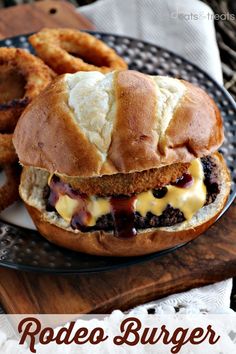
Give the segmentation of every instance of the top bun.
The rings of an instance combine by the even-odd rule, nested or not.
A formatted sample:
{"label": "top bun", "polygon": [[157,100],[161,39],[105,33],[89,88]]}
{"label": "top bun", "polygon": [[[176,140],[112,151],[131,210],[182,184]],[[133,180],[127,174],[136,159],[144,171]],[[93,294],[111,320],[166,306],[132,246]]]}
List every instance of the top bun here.
{"label": "top bun", "polygon": [[101,176],[105,174],[126,173],[151,169],[179,162],[189,162],[193,159],[212,153],[220,146],[223,140],[223,129],[220,113],[214,101],[201,89],[185,81],[163,76],[150,76],[134,71],[125,70],[110,73],[105,75],[98,72],[80,72],[73,74],[67,74],[59,77],[29,105],[20,118],[15,131],[13,141],[21,163],[26,166],[32,166],[45,169],[52,173],[83,177]]}

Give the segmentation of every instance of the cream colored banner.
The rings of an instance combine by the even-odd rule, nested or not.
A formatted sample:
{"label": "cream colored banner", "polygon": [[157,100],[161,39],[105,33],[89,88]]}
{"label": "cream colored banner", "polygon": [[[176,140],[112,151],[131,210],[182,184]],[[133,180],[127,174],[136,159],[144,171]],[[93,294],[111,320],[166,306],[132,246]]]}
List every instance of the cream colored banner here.
{"label": "cream colored banner", "polygon": [[198,315],[154,315],[132,316],[126,315],[119,311],[115,311],[110,315],[25,315],[21,316],[15,315],[0,315],[0,354],[13,354],[18,353],[25,354],[36,353],[40,354],[53,353],[71,354],[76,353],[99,353],[106,354],[135,353],[186,354],[194,353],[215,354],[229,354],[236,353],[236,313],[217,315],[202,314]]}

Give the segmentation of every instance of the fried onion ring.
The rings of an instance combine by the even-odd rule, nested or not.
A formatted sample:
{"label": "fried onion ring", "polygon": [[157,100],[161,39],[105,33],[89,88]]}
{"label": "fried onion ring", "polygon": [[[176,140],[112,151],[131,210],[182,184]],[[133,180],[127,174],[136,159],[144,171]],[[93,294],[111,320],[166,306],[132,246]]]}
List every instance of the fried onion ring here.
{"label": "fried onion ring", "polygon": [[126,69],[127,65],[123,59],[112,49],[103,42],[90,34],[71,29],[48,29],[46,28],[41,31],[29,37],[29,41],[34,48],[39,57],[58,74],[71,73],[79,71],[99,71],[104,73],[118,69]]}
{"label": "fried onion ring", "polygon": [[6,177],[6,181],[4,185],[0,187],[0,212],[2,211],[9,206],[18,199],[19,195],[18,188],[19,188],[20,176],[20,166],[17,164],[7,164],[9,165],[2,166],[2,169],[5,173]]}
{"label": "fried onion ring", "polygon": [[146,171],[123,174],[122,173],[111,175],[105,175],[101,177],[82,178],[74,177],[70,177],[59,175],[62,181],[69,184],[74,189],[86,194],[91,195],[107,196],[112,195],[130,195],[134,193],[140,193],[147,190],[155,188],[160,188],[174,181],[185,173],[189,167],[189,163],[177,163],[156,169],[144,170]]}
{"label": "fried onion ring", "polygon": [[18,119],[22,112],[31,100],[39,94],[51,81],[55,75],[52,70],[45,65],[42,60],[22,49],[1,47],[0,50],[0,124],[0,130],[6,132],[13,132]]}
{"label": "fried onion ring", "polygon": [[14,148],[12,140],[12,134],[0,134],[0,165],[12,163],[18,160],[17,155]]}

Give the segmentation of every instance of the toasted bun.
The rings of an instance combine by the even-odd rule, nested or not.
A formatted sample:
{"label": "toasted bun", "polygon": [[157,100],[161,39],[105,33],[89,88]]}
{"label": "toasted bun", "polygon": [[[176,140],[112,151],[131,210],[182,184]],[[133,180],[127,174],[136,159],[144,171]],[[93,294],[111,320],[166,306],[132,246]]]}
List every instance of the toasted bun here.
{"label": "toasted bun", "polygon": [[200,209],[190,221],[186,221],[175,225],[171,227],[166,227],[151,229],[140,230],[135,238],[127,239],[120,239],[114,236],[112,232],[97,231],[84,233],[77,230],[73,230],[63,219],[53,212],[48,213],[45,209],[45,202],[42,195],[43,187],[47,184],[48,173],[38,169],[30,168],[24,168],[20,188],[20,193],[33,220],[37,228],[42,235],[50,241],[56,244],[70,249],[95,255],[114,256],[134,256],[147,254],[166,249],[191,240],[195,238],[202,233],[214,222],[226,203],[230,189],[230,178],[228,170],[221,155],[217,153],[214,156],[219,172],[218,181],[220,188],[220,192],[214,202]]}
{"label": "toasted bun", "polygon": [[173,164],[189,162],[194,158],[204,156],[216,151],[223,141],[223,131],[220,113],[213,100],[201,89],[185,81],[166,77],[145,75],[134,71],[124,70],[103,75],[97,72],[80,72],[59,77],[41,94],[28,107],[22,115],[15,131],[13,142],[21,163],[26,166],[32,166],[70,176],[89,177],[141,171]]}

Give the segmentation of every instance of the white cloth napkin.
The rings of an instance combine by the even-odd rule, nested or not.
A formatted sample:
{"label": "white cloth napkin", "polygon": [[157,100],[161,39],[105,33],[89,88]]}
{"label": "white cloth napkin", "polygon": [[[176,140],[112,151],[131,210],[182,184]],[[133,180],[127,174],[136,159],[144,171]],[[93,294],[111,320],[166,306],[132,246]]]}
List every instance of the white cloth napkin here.
{"label": "white cloth napkin", "polygon": [[207,72],[220,83],[222,83],[222,75],[220,58],[216,40],[214,25],[214,14],[210,7],[198,0],[136,0],[100,0],[90,5],[79,8],[79,12],[86,16],[95,26],[97,30],[105,32],[111,32],[117,34],[124,35],[148,41],[173,51],[183,56],[191,61]]}
{"label": "white cloth napkin", "polygon": [[[95,26],[98,31],[107,32],[123,35],[145,40],[166,48],[179,54],[191,61],[207,72],[216,80],[222,84],[223,81],[222,76],[221,64],[214,26],[214,14],[210,7],[198,0],[126,0],[122,1],[118,0],[99,0],[89,5],[79,8],[79,12],[86,16]],[[232,286],[232,279],[227,280],[227,281],[169,297],[144,306],[138,307],[138,311],[144,311],[148,308],[153,307],[158,311],[174,311],[174,308],[179,306],[183,311],[194,312],[199,311],[204,308],[208,311],[218,311],[227,312],[229,308],[230,297]]]}

